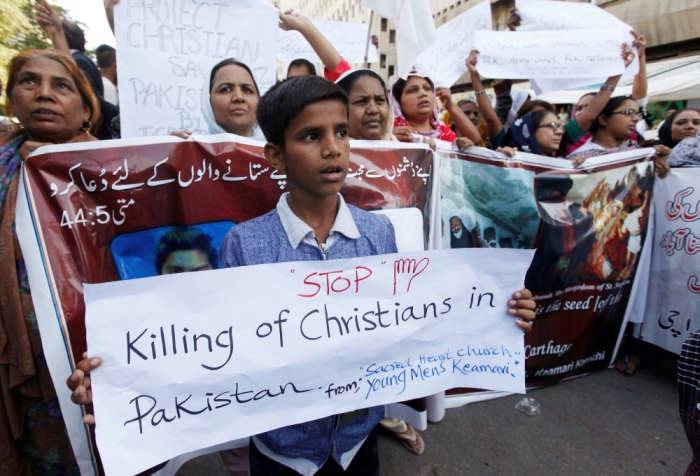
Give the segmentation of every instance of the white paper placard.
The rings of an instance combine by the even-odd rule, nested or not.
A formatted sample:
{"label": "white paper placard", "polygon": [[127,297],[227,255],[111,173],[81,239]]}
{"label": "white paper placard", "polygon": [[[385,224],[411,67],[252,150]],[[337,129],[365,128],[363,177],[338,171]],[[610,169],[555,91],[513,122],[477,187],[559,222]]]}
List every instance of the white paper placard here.
{"label": "white paper placard", "polygon": [[103,357],[103,365],[91,374],[98,446],[108,476],[131,475],[180,454],[269,430],[353,410],[426,396],[455,386],[524,392],[523,334],[506,311],[511,294],[522,287],[534,250],[468,249],[384,255],[344,260],[284,263],[181,274],[85,286],[86,320],[89,355]]}
{"label": "white paper placard", "polygon": [[195,133],[209,133],[201,109],[202,98],[208,97],[209,72],[214,65],[226,58],[236,58],[250,67],[262,94],[274,84],[276,76],[278,9],[258,0],[226,0],[214,3],[201,0],[174,0],[170,2],[145,2],[141,0],[123,0],[114,7],[117,49],[121,134],[122,138],[166,135],[175,130],[189,130]]}
{"label": "white paper placard", "polygon": [[609,76],[620,74],[624,71],[624,63],[620,54],[620,48],[624,40],[619,30],[584,30],[560,31],[503,32],[479,31],[475,33],[476,48],[480,51],[477,68],[482,76],[492,78],[515,79],[542,78],[577,78]]}
{"label": "white paper placard", "polygon": [[474,47],[474,38],[476,30],[492,30],[492,18],[489,0],[485,0],[439,27],[436,32],[437,42],[421,53],[415,61],[415,66],[418,71],[430,77],[437,87],[451,87],[467,70],[465,61]]}
{"label": "white paper placard", "polygon": [[[323,35],[336,49],[344,59],[351,63],[364,63],[365,52],[367,45],[368,25],[360,23],[313,19],[311,21]],[[277,60],[283,62],[290,62],[296,59],[303,58],[315,63],[321,63],[320,58],[300,32],[279,30],[278,35],[278,51]],[[370,42],[367,62],[373,63],[378,61],[376,48]]]}
{"label": "white paper placard", "polygon": [[[619,29],[626,43],[632,45],[634,38],[631,32],[632,26],[624,22],[612,14],[593,4],[589,3],[568,2],[548,0],[516,0],[516,6],[522,22],[516,31],[551,30],[608,29]],[[533,86],[538,95],[546,93],[594,84],[603,84],[607,77],[593,78],[553,79],[539,78]],[[637,56],[623,74],[623,78],[631,78],[639,72],[639,60]]]}

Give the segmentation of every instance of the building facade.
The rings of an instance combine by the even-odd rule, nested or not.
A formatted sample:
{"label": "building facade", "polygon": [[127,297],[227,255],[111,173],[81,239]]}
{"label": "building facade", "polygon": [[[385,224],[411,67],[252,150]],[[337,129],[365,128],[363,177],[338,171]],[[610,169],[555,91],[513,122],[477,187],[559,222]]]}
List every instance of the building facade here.
{"label": "building facade", "polygon": [[[629,24],[636,30],[646,36],[648,43],[648,56],[650,60],[661,59],[700,53],[700,31],[697,27],[700,23],[700,0],[562,0],[566,1],[582,1],[586,3],[595,3]],[[289,0],[283,4],[286,8],[297,8],[308,17],[362,23],[369,23],[370,11],[361,5],[361,0]],[[372,31],[379,39],[378,57],[379,61],[370,67],[378,72],[390,85],[397,71],[396,48],[396,29],[392,23],[375,15],[372,20]],[[484,0],[429,0],[437,28],[438,27]],[[490,0],[493,18],[493,25],[495,30],[504,30],[511,10],[515,5],[515,0]],[[471,85],[466,74],[452,88],[455,92],[472,90]]]}

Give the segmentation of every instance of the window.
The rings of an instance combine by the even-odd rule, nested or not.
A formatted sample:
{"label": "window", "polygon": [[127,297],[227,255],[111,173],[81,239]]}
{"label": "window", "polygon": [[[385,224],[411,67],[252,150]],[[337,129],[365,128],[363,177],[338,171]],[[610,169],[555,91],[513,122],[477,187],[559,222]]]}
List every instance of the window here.
{"label": "window", "polygon": [[395,73],[395,66],[393,65],[389,65],[388,72],[389,77],[393,76]]}
{"label": "window", "polygon": [[386,18],[382,18],[381,21],[381,31],[383,32],[387,32],[388,22]]}
{"label": "window", "polygon": [[380,59],[380,67],[382,68],[386,68],[386,63],[387,57],[385,54],[381,54]]}
{"label": "window", "polygon": [[389,31],[389,43],[393,44],[396,40],[396,31],[392,29],[392,30]]}

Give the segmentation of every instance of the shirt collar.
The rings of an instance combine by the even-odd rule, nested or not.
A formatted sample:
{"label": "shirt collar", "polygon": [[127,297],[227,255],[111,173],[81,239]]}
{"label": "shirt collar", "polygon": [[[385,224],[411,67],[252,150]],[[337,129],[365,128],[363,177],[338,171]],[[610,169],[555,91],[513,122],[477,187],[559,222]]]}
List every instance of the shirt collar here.
{"label": "shirt collar", "polygon": [[[277,209],[279,216],[292,248],[296,249],[305,237],[309,236],[314,239],[314,233],[311,227],[294,214],[288,204],[288,200],[289,192],[282,194],[277,205]],[[357,239],[361,236],[349,209],[342,196],[338,194],[339,205],[337,215],[334,223],[330,231],[329,236],[335,233],[339,233],[350,239]]]}

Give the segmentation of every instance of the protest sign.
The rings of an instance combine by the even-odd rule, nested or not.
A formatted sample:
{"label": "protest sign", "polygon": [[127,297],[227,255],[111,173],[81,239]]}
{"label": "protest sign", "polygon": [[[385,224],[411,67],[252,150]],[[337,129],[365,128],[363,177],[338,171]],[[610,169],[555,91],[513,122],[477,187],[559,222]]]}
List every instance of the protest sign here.
{"label": "protest sign", "polygon": [[215,120],[210,112],[204,112],[203,107],[209,104],[209,79],[211,68],[225,58],[236,58],[250,67],[261,94],[274,84],[276,72],[278,9],[257,0],[237,0],[229,2],[213,3],[200,0],[180,0],[150,3],[140,0],[124,0],[114,7],[120,103],[121,136],[125,138],[166,135],[175,130],[189,130],[195,133],[208,133],[209,123]]}
{"label": "protest sign", "polygon": [[452,387],[471,386],[524,393],[523,333],[506,311],[511,294],[520,288],[534,252],[526,250],[444,250],[341,260],[271,264],[85,286],[89,353],[103,357],[103,365],[92,373],[97,442],[107,475],[132,475],[179,454],[261,432],[378,405],[429,395]]}
{"label": "protest sign", "polygon": [[588,160],[584,168],[575,169],[569,161],[518,153],[516,160],[498,159],[493,153],[484,155],[452,153],[441,155],[441,195],[443,247],[538,248],[526,278],[526,287],[532,291],[538,306],[536,324],[525,339],[527,387],[538,386],[607,367],[611,363],[624,324],[641,250],[644,244],[652,195],[653,165],[647,158],[654,151],[636,150]]}
{"label": "protest sign", "polygon": [[475,47],[480,51],[477,68],[482,76],[493,78],[524,79],[533,78],[591,78],[621,74],[625,68],[620,53],[620,48],[624,40],[618,30],[577,30],[569,31],[494,32],[490,31],[476,31],[475,36]]}
{"label": "protest sign", "polygon": [[[175,271],[166,266],[168,246],[178,242],[197,243],[207,258],[201,265],[218,268],[218,250],[224,235],[233,225],[270,212],[287,188],[286,177],[272,169],[264,157],[262,144],[232,135],[213,135],[185,141],[174,137],[149,138],[62,145],[43,148],[26,162],[23,172],[24,191],[18,201],[18,232],[27,264],[33,299],[48,365],[57,391],[76,455],[87,466],[93,467],[90,449],[91,439],[80,419],[80,408],[72,404],[65,381],[86,348],[82,283],[101,283],[151,276]],[[430,248],[432,215],[434,163],[432,150],[417,145],[382,142],[352,141],[350,172],[341,192],[349,204],[387,215],[394,223],[399,251],[416,251]]]}
{"label": "protest sign", "polygon": [[[591,3],[567,2],[544,0],[516,0],[516,6],[521,22],[516,31],[553,30],[586,30],[603,29],[619,31],[625,43],[632,46],[635,37],[631,34],[633,28],[612,14]],[[531,78],[531,84],[538,95],[545,93],[604,83],[607,77],[601,76],[597,78],[583,78],[561,79]],[[637,56],[623,74],[624,78],[631,78],[639,72],[639,59]]]}
{"label": "protest sign", "polygon": [[436,31],[429,0],[362,0],[362,5],[372,10],[381,16],[391,21],[396,27],[396,40],[398,71],[399,76],[405,79],[413,67],[415,60],[420,53],[436,42]]}
{"label": "protest sign", "polygon": [[[342,57],[350,63],[365,63],[365,54],[368,38],[368,25],[359,23],[312,19],[311,21],[321,33],[336,49]],[[278,35],[278,49],[277,60],[283,62],[290,62],[296,59],[303,58],[318,64],[322,61],[300,32],[279,30]],[[373,63],[378,61],[376,48],[371,45],[368,51],[367,62]]]}
{"label": "protest sign", "polygon": [[693,333],[700,329],[700,226],[700,193],[697,188],[700,170],[691,168],[673,169],[665,179],[655,181],[655,218],[651,265],[649,276],[649,289],[654,291],[640,295],[646,304],[641,332],[641,339],[680,355],[683,342]]}
{"label": "protest sign", "polygon": [[469,54],[474,48],[474,33],[478,30],[492,30],[492,18],[489,0],[485,0],[436,29],[436,42],[426,50],[419,54],[415,62],[415,66],[418,71],[430,77],[437,87],[451,87],[467,70],[465,61]]}

